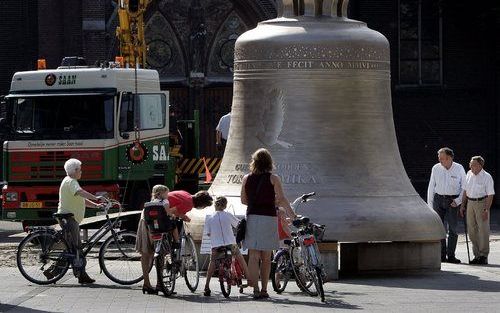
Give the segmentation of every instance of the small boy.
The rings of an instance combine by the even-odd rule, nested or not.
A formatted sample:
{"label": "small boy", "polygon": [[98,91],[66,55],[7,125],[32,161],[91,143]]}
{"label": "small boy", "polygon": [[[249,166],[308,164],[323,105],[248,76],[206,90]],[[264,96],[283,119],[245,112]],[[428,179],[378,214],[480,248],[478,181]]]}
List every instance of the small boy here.
{"label": "small boy", "polygon": [[234,255],[241,266],[244,272],[245,277],[249,278],[248,267],[237,245],[233,230],[238,225],[239,221],[233,214],[225,211],[227,204],[227,199],[221,196],[216,198],[215,203],[215,213],[207,217],[205,226],[205,230],[210,239],[212,251],[204,290],[204,296],[211,296],[211,291],[209,287],[210,280],[215,270],[215,259],[217,255],[217,248],[222,247],[230,247],[232,255]]}

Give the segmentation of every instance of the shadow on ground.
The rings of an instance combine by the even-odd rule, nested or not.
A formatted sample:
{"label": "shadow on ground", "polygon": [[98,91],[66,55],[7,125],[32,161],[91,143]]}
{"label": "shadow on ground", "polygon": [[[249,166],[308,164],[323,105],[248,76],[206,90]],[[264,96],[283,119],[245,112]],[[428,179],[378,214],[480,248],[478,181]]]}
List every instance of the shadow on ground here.
{"label": "shadow on ground", "polygon": [[[221,295],[214,295],[210,297],[203,297],[198,294],[178,295],[173,296],[178,299],[196,303],[211,303],[245,302],[256,301],[270,303],[277,305],[294,307],[299,306],[305,306],[309,308],[318,307],[322,308],[343,309],[361,310],[362,308],[356,305],[349,304],[341,299],[345,296],[342,294],[338,294],[334,292],[325,292],[326,303],[322,303],[319,297],[309,297],[310,301],[300,301],[292,298],[298,293],[294,292],[286,293],[286,292],[277,297],[273,297],[272,294],[270,298],[266,299],[255,300],[250,295],[232,296],[234,297],[225,298]],[[301,295],[305,295],[302,292]]]}
{"label": "shadow on ground", "polygon": [[23,312],[30,313],[47,312],[51,313],[49,311],[45,311],[28,308],[27,308],[20,306],[5,304],[0,304],[0,312],[14,312],[18,313]]}
{"label": "shadow on ground", "polygon": [[[500,281],[483,280],[476,276],[459,272],[449,271],[441,271],[441,272],[421,274],[373,274],[361,276],[354,276],[343,278],[340,282],[344,284],[363,285],[380,287],[417,289],[470,291],[491,292],[500,292]],[[481,267],[486,271],[488,267],[493,268],[500,267],[499,265],[486,265]]]}

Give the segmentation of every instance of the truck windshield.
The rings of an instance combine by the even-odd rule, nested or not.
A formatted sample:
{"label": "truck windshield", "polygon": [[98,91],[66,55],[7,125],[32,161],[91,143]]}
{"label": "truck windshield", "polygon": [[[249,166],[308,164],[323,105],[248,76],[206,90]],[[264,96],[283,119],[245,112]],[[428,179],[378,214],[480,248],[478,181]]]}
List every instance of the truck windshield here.
{"label": "truck windshield", "polygon": [[114,97],[109,95],[81,95],[77,96],[61,96],[18,98],[12,98],[12,134],[14,138],[26,138],[43,140],[68,139],[96,139],[113,138],[113,132],[114,126],[113,119]]}

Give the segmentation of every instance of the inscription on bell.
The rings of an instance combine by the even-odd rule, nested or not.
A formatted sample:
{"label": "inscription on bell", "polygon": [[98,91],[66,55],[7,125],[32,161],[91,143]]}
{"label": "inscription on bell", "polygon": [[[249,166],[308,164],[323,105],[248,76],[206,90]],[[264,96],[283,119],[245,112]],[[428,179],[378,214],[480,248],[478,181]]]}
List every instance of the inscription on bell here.
{"label": "inscription on bell", "polygon": [[234,67],[236,71],[267,70],[273,69],[276,70],[286,70],[290,69],[299,70],[346,70],[353,69],[364,70],[387,71],[391,68],[389,62],[379,61],[359,61],[355,60],[351,61],[323,60],[324,61],[316,60],[301,60],[279,61],[262,61],[236,61]]}
{"label": "inscription on bell", "polygon": [[[311,164],[307,163],[275,163],[275,172],[281,179],[283,184],[318,184],[318,179],[315,175],[310,173],[313,171]],[[244,175],[249,172],[249,163],[240,163],[235,165],[234,170],[237,172],[227,175],[226,183],[230,184],[234,184],[241,185]]]}

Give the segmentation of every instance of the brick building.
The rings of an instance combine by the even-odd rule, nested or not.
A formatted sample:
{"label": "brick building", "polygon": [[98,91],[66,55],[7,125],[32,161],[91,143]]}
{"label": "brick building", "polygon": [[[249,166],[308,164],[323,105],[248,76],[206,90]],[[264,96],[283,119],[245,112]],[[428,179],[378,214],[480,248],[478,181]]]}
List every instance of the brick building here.
{"label": "brick building", "polygon": [[[404,164],[414,186],[424,197],[431,166],[436,162],[436,150],[442,146],[451,146],[456,152],[456,161],[466,166],[471,155],[482,154],[487,161],[486,168],[499,182],[500,168],[499,122],[500,86],[500,58],[497,53],[500,47],[500,4],[490,4],[472,7],[466,2],[443,0],[350,0],[349,17],[367,22],[369,27],[383,33],[389,40],[391,47],[392,98],[398,141]],[[254,27],[260,21],[276,16],[276,0],[154,0],[148,9],[146,31],[149,48],[148,54],[149,66],[159,70],[162,88],[170,90],[172,107],[181,118],[191,118],[193,109],[198,108],[201,114],[202,154],[210,155],[214,153],[214,127],[219,118],[229,110],[232,97],[232,63],[234,42],[241,33]],[[91,64],[97,60],[112,59],[116,53],[117,45],[114,35],[116,24],[116,3],[111,0],[90,0],[86,1],[64,0],[5,0],[0,2],[0,30],[4,44],[0,46],[0,95],[7,92],[13,71],[32,69],[37,57],[46,57],[49,67],[56,67],[64,55],[83,55]],[[194,60],[193,55],[200,56],[201,63]]]}

